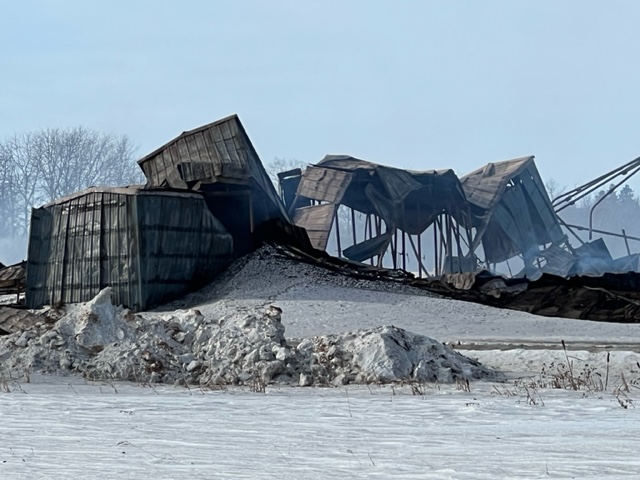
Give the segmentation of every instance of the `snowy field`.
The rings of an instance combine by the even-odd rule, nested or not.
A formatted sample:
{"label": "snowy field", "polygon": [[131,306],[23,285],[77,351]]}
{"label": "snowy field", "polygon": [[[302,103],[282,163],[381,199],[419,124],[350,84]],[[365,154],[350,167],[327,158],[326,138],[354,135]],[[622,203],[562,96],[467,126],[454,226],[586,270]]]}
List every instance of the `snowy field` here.
{"label": "snowy field", "polygon": [[[345,478],[477,479],[514,478],[639,478],[640,406],[640,326],[548,318],[444,299],[402,285],[355,280],[259,253],[250,261],[235,266],[217,282],[181,300],[139,317],[148,323],[144,342],[163,331],[161,318],[177,309],[194,308],[198,313],[180,313],[190,322],[197,317],[218,318],[245,309],[280,306],[286,338],[298,339],[390,324],[452,344],[459,352],[507,374],[504,382],[474,381],[449,384],[357,385],[318,388],[267,385],[264,393],[249,386],[212,389],[133,382],[87,382],[78,376],[18,374],[0,380],[0,478],[46,479],[93,478],[171,479],[264,478],[292,479]],[[94,330],[83,327],[63,339],[53,338],[59,356],[77,342],[97,342]],[[133,335],[114,329],[123,357],[131,355],[124,342]],[[25,354],[31,347],[10,346],[4,355]]]}
{"label": "snowy field", "polygon": [[248,390],[206,391],[169,387],[152,388],[122,384],[89,384],[68,378],[34,377],[30,383],[8,383],[0,398],[0,474],[1,478],[30,479],[46,478],[65,479],[170,479],[267,478],[282,479],[362,478],[488,479],[503,478],[637,478],[640,467],[636,446],[640,440],[640,410],[621,407],[614,395],[557,390],[540,390],[536,397],[537,405],[530,405],[524,392],[512,387],[513,396],[498,394],[491,384],[473,383],[470,392],[456,390],[455,386],[425,387],[423,394],[414,395],[408,387],[353,386],[330,389],[301,388],[267,389],[266,393],[255,393]]}

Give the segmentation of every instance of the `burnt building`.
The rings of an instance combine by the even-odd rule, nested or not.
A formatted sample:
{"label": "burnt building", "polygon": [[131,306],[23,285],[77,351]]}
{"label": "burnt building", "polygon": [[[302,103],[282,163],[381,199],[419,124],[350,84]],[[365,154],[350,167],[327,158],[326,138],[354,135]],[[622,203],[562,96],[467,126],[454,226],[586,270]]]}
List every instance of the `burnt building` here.
{"label": "burnt building", "polygon": [[270,220],[278,219],[288,222],[289,218],[282,202],[262,164],[258,155],[237,115],[234,115],[183,133],[138,161],[146,177],[148,187],[167,187],[201,192],[212,214],[222,222],[233,237],[237,256],[246,253],[252,249],[252,236],[257,226]]}
{"label": "burnt building", "polygon": [[112,288],[115,303],[136,310],[145,309],[183,294],[210,280],[231,261],[234,241],[228,231],[210,212],[201,193],[126,186],[126,188],[92,188],[55,201],[32,211],[27,268],[26,299],[29,308],[89,301],[102,289],[108,286]]}

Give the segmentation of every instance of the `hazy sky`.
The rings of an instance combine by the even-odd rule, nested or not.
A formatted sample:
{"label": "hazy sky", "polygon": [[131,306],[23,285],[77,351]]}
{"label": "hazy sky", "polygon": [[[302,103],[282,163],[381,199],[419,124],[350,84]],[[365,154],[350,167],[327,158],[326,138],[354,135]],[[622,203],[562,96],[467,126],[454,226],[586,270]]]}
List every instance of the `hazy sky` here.
{"label": "hazy sky", "polygon": [[0,19],[0,138],[28,130],[79,125],[129,135],[139,146],[140,157],[183,131],[237,112],[264,162],[279,157],[295,157],[313,164],[328,153],[345,153],[373,161],[411,169],[454,168],[460,175],[490,162],[534,153],[543,176],[574,186],[640,155],[637,117],[640,97],[639,29],[640,1],[422,1],[326,0],[266,1],[24,1],[4,2]]}

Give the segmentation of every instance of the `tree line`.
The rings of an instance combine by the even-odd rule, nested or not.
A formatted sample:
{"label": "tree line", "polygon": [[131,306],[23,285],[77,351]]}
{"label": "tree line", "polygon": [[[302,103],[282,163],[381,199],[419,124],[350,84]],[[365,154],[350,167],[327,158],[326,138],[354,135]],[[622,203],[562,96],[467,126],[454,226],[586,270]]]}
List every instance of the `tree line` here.
{"label": "tree line", "polygon": [[0,142],[0,238],[24,238],[28,233],[31,209],[65,195],[93,186],[119,186],[143,182],[143,176],[135,160],[137,148],[128,137],[95,131],[81,127],[62,129],[50,129],[13,135]]}
{"label": "tree line", "polygon": [[[589,227],[590,212],[596,203],[601,202],[593,209],[592,224],[593,229],[609,232],[621,235],[623,231],[628,236],[640,238],[640,199],[631,186],[627,184],[619,189],[609,193],[613,185],[607,189],[603,189],[566,208],[559,213],[559,217],[567,224],[585,227]],[[603,237],[614,258],[627,255],[627,245],[623,238],[593,233],[593,239]],[[547,189],[552,197],[556,197],[562,193],[555,182],[548,182]],[[640,242],[632,240],[628,242],[631,253],[640,251]],[[585,231],[573,230],[584,241],[588,241],[589,234]],[[575,243],[570,235],[569,240]]]}

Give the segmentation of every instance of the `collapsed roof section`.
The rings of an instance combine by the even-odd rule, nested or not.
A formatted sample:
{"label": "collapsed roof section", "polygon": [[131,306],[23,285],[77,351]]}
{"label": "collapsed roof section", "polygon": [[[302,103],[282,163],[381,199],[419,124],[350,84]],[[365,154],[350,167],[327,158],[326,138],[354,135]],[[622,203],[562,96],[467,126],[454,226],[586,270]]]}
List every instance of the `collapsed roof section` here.
{"label": "collapsed roof section", "polygon": [[540,246],[560,242],[565,238],[549,197],[536,167],[533,155],[512,160],[491,163],[463,177],[461,183],[472,213],[472,225],[476,230],[474,241],[476,246],[482,243],[486,262],[495,264],[505,261],[517,255],[523,255],[526,264],[538,256]]}
{"label": "collapsed roof section", "polygon": [[[343,197],[332,200],[366,214],[375,214],[381,217],[390,228],[396,227],[410,234],[420,234],[431,224],[436,216],[444,211],[453,210],[464,203],[464,194],[459,181],[453,170],[409,171],[377,164],[343,155],[329,155],[317,164],[316,168],[334,171],[333,175],[339,172],[343,175],[341,183]],[[306,186],[315,179],[306,173],[300,186]],[[334,178],[325,174],[326,182],[321,182],[328,186],[332,185]],[[302,189],[301,194],[306,195],[310,189]],[[316,200],[325,200],[322,198],[307,197]]]}
{"label": "collapsed roof section", "polygon": [[[379,264],[385,251],[391,246],[394,258],[399,255],[398,230],[407,235],[417,257],[421,256],[410,235],[419,236],[442,215],[458,218],[468,215],[464,192],[458,178],[452,170],[410,171],[384,166],[344,155],[328,155],[316,165],[310,166],[303,172],[291,171],[291,177],[281,177],[284,198],[289,199],[289,211],[293,213],[294,223],[306,229],[314,246],[319,249],[325,250],[340,204],[367,216],[363,241],[357,243],[354,223],[352,232],[353,244],[344,250],[344,256],[354,261],[363,261],[378,255]],[[452,243],[449,238],[448,254]],[[339,226],[336,232],[339,238]],[[295,195],[290,191],[295,188]],[[403,247],[402,258],[405,252]]]}
{"label": "collapsed roof section", "polygon": [[25,284],[26,262],[22,262],[17,264],[5,266],[0,262],[0,295],[11,294],[18,294],[24,291]]}
{"label": "collapsed roof section", "polygon": [[257,224],[273,219],[289,220],[286,210],[260,160],[238,116],[232,115],[225,118],[189,131],[185,132],[141,159],[138,163],[143,171],[150,187],[169,187],[183,189],[236,192],[250,189],[253,199],[254,220]]}
{"label": "collapsed roof section", "polygon": [[[397,232],[401,232],[403,245],[407,234],[422,273],[424,256],[421,247],[422,236],[430,227],[433,232],[432,263],[434,273],[474,271],[480,262],[487,265],[500,263],[519,255],[527,266],[533,266],[534,260],[542,258],[541,250],[562,245],[566,240],[532,156],[488,164],[459,180],[452,170],[408,171],[376,164],[345,155],[329,155],[317,164],[308,167],[304,172],[294,170],[280,176],[283,195],[297,225],[306,228],[315,247],[325,250],[341,205],[366,215],[369,229],[375,224],[375,234],[365,232],[364,241],[357,243],[354,230],[352,245],[342,251],[347,259],[362,261],[377,255],[381,258],[390,246],[393,258],[406,256],[405,248],[400,249]],[[480,260],[475,253],[482,244],[485,259]]]}

